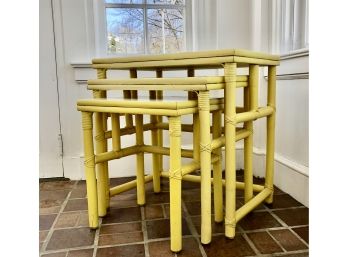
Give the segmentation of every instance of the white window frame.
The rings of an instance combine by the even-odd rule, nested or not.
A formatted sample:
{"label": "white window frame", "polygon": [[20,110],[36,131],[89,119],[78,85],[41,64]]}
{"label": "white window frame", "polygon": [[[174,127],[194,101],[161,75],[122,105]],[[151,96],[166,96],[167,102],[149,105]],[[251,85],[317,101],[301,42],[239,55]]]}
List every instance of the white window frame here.
{"label": "white window frame", "polygon": [[[107,48],[107,36],[106,15],[105,11],[107,7],[123,8],[132,7],[138,7],[144,9],[144,28],[145,32],[144,45],[145,53],[140,54],[149,54],[148,49],[147,22],[146,22],[147,8],[153,7],[154,9],[167,8],[180,8],[169,4],[147,4],[145,0],[144,0],[142,4],[106,4],[104,0],[93,0],[94,15],[95,27],[95,37],[96,55],[100,57],[117,56],[134,55],[132,54],[124,54],[120,53],[116,54],[112,54],[108,53]],[[185,0],[184,9],[184,26],[185,30],[184,35],[184,47],[181,51],[191,51],[192,49],[192,0]]]}
{"label": "white window frame", "polygon": [[[303,52],[308,52],[309,43],[308,40],[308,0],[300,0],[307,3],[305,3],[306,8],[305,13],[305,17],[302,24],[299,23],[298,15],[300,10],[297,4],[299,0],[280,0],[281,1],[271,1],[271,22],[270,26],[271,32],[271,49],[272,53],[277,54],[286,55],[297,54]],[[300,48],[295,47],[299,37],[299,32],[297,28],[300,26],[305,26],[304,33],[304,47]],[[294,39],[287,45],[283,42],[289,41],[288,37]],[[284,51],[283,48],[290,48]]]}

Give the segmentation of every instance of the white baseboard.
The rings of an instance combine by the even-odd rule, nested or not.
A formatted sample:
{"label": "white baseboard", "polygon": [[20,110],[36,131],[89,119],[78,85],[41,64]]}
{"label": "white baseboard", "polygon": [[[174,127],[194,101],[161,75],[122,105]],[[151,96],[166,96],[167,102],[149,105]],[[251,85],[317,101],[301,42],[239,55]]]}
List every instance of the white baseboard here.
{"label": "white baseboard", "polygon": [[[309,171],[308,167],[292,161],[281,155],[275,153],[275,167],[274,184],[283,191],[287,193],[304,205],[308,207],[309,205]],[[258,148],[254,147],[253,152],[254,153],[253,158],[254,165],[253,166],[253,174],[258,177],[265,177],[265,150]],[[237,169],[244,169],[243,156],[243,148],[239,147],[236,152],[237,158]]]}

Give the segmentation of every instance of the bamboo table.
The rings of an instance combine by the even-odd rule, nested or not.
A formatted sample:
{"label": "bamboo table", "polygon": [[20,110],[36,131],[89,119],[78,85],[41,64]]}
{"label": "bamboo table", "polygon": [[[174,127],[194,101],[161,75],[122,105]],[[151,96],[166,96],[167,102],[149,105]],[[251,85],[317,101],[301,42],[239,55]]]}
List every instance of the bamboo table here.
{"label": "bamboo table", "polygon": [[[193,77],[195,69],[211,69],[224,68],[224,130],[225,138],[224,142],[226,154],[225,169],[225,180],[221,181],[225,185],[226,195],[225,218],[225,236],[234,239],[236,223],[263,201],[269,203],[273,201],[274,140],[275,118],[275,101],[276,67],[279,63],[279,56],[236,49],[223,50],[157,55],[136,56],[121,58],[114,58],[94,59],[91,66],[97,70],[98,79],[106,79],[106,70],[130,70],[130,78],[137,78],[137,70],[155,70],[157,78],[162,77],[163,70],[188,70],[188,76]],[[252,176],[253,120],[267,116],[267,139],[265,185],[253,185]],[[201,240],[205,245],[211,241],[211,213],[210,209],[211,203],[210,195],[211,189],[211,176],[203,173],[201,178],[187,177],[192,181],[201,182],[202,202],[202,234]],[[237,123],[244,123],[244,128],[248,133],[244,140],[244,183],[236,183],[236,176],[235,155],[236,127]],[[244,106],[238,110],[236,104],[237,72],[239,68],[249,68],[248,86],[244,87]],[[259,107],[258,102],[258,91],[259,69],[262,65],[268,67],[268,87],[267,106]],[[236,189],[244,189],[245,204],[237,210],[235,205]],[[95,98],[106,98],[107,87],[97,89],[90,86],[94,91]],[[101,180],[107,180],[107,162],[99,164]],[[125,98],[131,98],[137,93],[131,92],[128,87],[123,87]],[[99,114],[97,118],[104,127],[106,123],[106,115]],[[101,140],[100,151],[106,151],[106,140]],[[162,91],[158,90],[154,93],[157,98],[162,98]],[[132,123],[131,117],[127,115],[127,125]],[[216,215],[222,215],[222,209]],[[200,167],[206,170],[211,167]],[[98,214],[103,217],[103,212]],[[255,197],[253,191],[257,192]],[[193,96],[189,94],[189,98]],[[101,211],[105,210],[105,206]]]}

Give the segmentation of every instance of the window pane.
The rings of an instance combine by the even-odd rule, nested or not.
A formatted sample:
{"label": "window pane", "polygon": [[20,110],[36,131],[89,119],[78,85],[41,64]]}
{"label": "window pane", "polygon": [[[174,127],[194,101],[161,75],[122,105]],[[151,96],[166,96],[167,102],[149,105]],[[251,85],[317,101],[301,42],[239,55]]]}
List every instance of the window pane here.
{"label": "window pane", "polygon": [[148,4],[167,4],[182,5],[184,4],[184,0],[146,0]]}
{"label": "window pane", "polygon": [[144,53],[144,32],[143,11],[142,9],[128,8],[106,8],[107,29],[108,37],[108,53],[122,53],[129,54]]}
{"label": "window pane", "polygon": [[170,53],[177,52],[183,50],[184,40],[184,28],[183,9],[148,9],[147,17],[148,33],[149,43],[148,41],[149,52],[153,54],[154,53]]}
{"label": "window pane", "polygon": [[105,3],[112,3],[121,4],[119,3],[124,4],[122,3],[127,4],[137,4],[141,3],[139,4],[143,3],[143,0],[105,0]]}

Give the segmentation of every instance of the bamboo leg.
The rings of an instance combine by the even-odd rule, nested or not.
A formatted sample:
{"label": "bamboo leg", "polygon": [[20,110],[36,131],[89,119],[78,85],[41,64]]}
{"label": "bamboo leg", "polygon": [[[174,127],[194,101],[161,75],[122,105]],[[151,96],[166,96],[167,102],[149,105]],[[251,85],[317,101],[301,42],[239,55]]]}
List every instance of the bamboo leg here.
{"label": "bamboo leg", "polygon": [[171,251],[176,252],[181,251],[182,247],[182,229],[181,206],[181,181],[182,177],[181,170],[181,122],[180,117],[169,117],[169,121],[170,145],[170,169],[169,173],[170,193],[170,223],[171,245]]}
{"label": "bamboo leg", "polygon": [[200,150],[201,172],[201,242],[204,244],[210,244],[212,235],[211,216],[211,149],[210,126],[210,110],[209,95],[209,91],[200,91],[198,97],[199,112],[200,128]]}
{"label": "bamboo leg", "polygon": [[225,174],[226,199],[225,218],[225,236],[229,238],[235,238],[236,216],[236,178],[235,155],[236,117],[235,91],[236,87],[236,75],[237,67],[236,63],[227,63],[224,68],[225,80],[226,85],[225,88],[225,150],[226,157]]}
{"label": "bamboo leg", "polygon": [[85,161],[84,161],[86,181],[87,193],[88,210],[89,222],[89,227],[93,229],[99,227],[98,220],[98,206],[97,191],[97,187],[95,169],[95,160],[93,144],[92,119],[92,113],[86,112],[82,112],[82,123],[84,143],[84,151]]}
{"label": "bamboo leg", "polygon": [[[212,151],[215,155],[219,156],[219,161],[215,162],[213,165],[213,176],[214,196],[214,204],[215,222],[222,222],[223,220],[223,195],[222,172],[222,159],[221,148],[218,148]],[[221,137],[221,120],[222,112],[221,110],[219,111],[213,112],[213,139],[216,139]]]}
{"label": "bamboo leg", "polygon": [[[104,168],[103,166],[104,171],[103,175],[104,185],[103,183],[105,195],[105,205],[106,209],[108,209],[110,205],[110,197],[109,192],[110,186],[109,181],[110,183],[109,176],[108,162],[104,162]],[[108,117],[107,113],[103,113],[103,135],[104,135],[102,139],[103,148],[103,152],[108,152],[108,147],[107,140],[105,137],[105,131],[109,130],[108,129],[107,125]],[[102,91],[102,98],[107,98],[106,91]]]}
{"label": "bamboo leg", "polygon": [[267,116],[267,135],[266,158],[266,170],[265,183],[265,187],[272,191],[271,195],[264,201],[270,205],[273,201],[273,191],[274,167],[275,133],[275,117],[276,95],[276,66],[268,66],[268,94],[267,105],[273,108],[273,113],[269,116]]}
{"label": "bamboo leg", "polygon": [[[144,175],[145,177],[144,170],[144,154],[145,153],[141,152],[137,153],[136,157],[137,163],[137,201],[138,205],[144,205],[145,203],[145,180]],[[136,135],[136,146],[140,146],[144,145],[143,136],[143,115],[135,115]]]}
{"label": "bamboo leg", "polygon": [[[163,130],[159,129],[158,130],[158,144],[159,146],[163,146]],[[160,172],[164,171],[163,170],[163,156],[161,155],[158,156],[159,163],[158,164]],[[162,100],[163,98],[163,91],[156,91],[156,99],[158,100]],[[159,78],[163,77],[163,72],[161,69],[157,69],[159,70],[156,70],[156,77]],[[163,120],[163,117],[161,116],[157,116],[157,119],[160,124]]]}
{"label": "bamboo leg", "polygon": [[[105,169],[105,162],[101,162],[103,163],[97,163],[96,166],[97,173],[98,195],[98,212],[100,217],[104,217],[106,214],[107,207],[106,206],[106,201],[105,186],[106,182]],[[96,147],[96,154],[100,154],[104,152],[103,138],[104,134],[103,123],[103,113],[95,113],[95,129],[96,137],[95,135]]]}
{"label": "bamboo leg", "polygon": [[[196,92],[190,91],[188,91],[188,99],[190,100],[197,99],[197,97],[195,93]],[[195,70],[193,68],[189,68],[187,71],[187,76],[190,77],[194,77],[195,75]]]}
{"label": "bamboo leg", "polygon": [[[154,192],[157,193],[161,191],[160,184],[160,175],[159,158],[159,154],[154,153],[152,154],[153,172],[153,184]],[[158,133],[158,129],[152,129],[151,131],[151,135],[152,145],[157,146],[158,146],[158,140],[159,138]],[[157,122],[158,116],[154,115],[151,115],[150,118],[150,122],[155,125]],[[156,91],[150,91],[150,99],[155,100],[156,98]]]}
{"label": "bamboo leg", "polygon": [[[244,141],[245,146],[244,149],[244,184],[245,182],[244,199],[245,203],[246,203],[253,198],[253,164],[252,160],[253,154],[253,132]],[[258,87],[259,65],[250,65],[249,70],[249,90],[246,90],[247,93],[249,93],[249,98],[248,105],[245,110],[252,111],[257,110],[258,106]],[[253,121],[245,122],[245,128],[250,131],[253,131]]]}
{"label": "bamboo leg", "polygon": [[[104,217],[106,215],[107,209],[109,205],[109,190],[108,167],[108,162],[105,162],[96,164],[96,172],[98,188],[98,212],[100,217]],[[95,113],[95,120],[96,138],[95,136],[96,144],[96,153],[99,154],[107,151],[107,141],[105,137],[106,126],[107,118],[106,114],[102,113]],[[106,91],[94,90],[93,92],[94,98],[106,98]],[[98,79],[106,79],[106,69],[97,69],[97,75]]]}
{"label": "bamboo leg", "polygon": [[[133,119],[131,114],[125,114],[125,117],[126,127],[133,127]],[[131,99],[131,91],[129,90],[125,90],[124,89],[123,94],[124,99]]]}
{"label": "bamboo leg", "polygon": [[120,151],[121,149],[121,140],[120,123],[120,116],[121,115],[114,113],[111,114],[112,132],[112,139],[113,151]]}
{"label": "bamboo leg", "polygon": [[193,115],[193,159],[198,162],[200,162],[200,128],[199,119],[199,115],[200,114],[196,113],[194,114]]}

